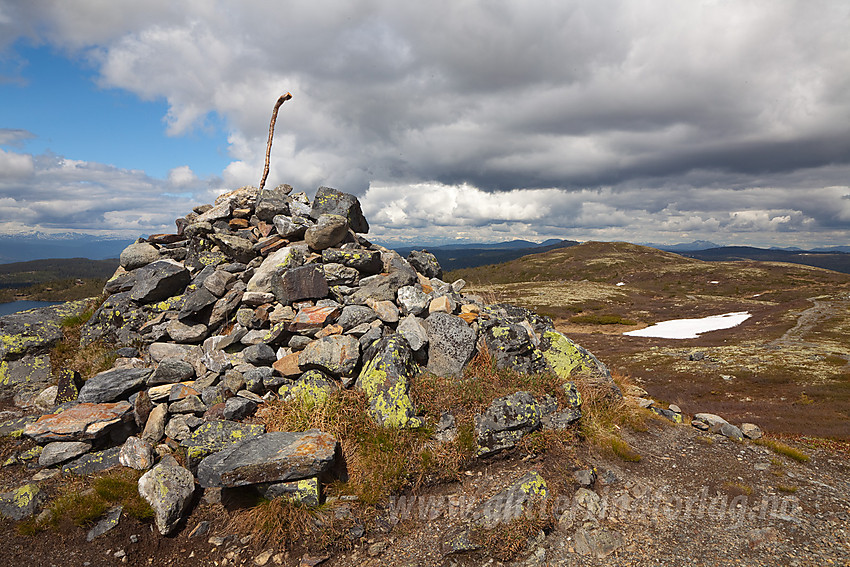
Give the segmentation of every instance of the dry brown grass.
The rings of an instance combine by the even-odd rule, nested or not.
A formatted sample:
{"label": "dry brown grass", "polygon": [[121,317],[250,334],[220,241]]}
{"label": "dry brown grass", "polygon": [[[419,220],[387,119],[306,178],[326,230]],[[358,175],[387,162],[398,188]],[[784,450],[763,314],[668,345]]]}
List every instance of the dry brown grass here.
{"label": "dry brown grass", "polygon": [[551,527],[553,523],[553,514],[545,512],[545,505],[540,505],[528,511],[524,515],[505,524],[500,524],[491,528],[483,528],[473,531],[471,538],[473,542],[483,547],[489,555],[500,561],[510,561],[527,548],[530,539],[537,535],[540,531]]}
{"label": "dry brown grass", "polygon": [[81,377],[85,380],[100,372],[110,369],[115,361],[114,346],[99,340],[84,346],[80,346],[80,328],[91,318],[100,300],[96,300],[91,303],[85,312],[78,316],[70,317],[62,321],[63,338],[51,349],[50,356],[54,376],[59,377],[64,370],[74,370],[80,373]]}

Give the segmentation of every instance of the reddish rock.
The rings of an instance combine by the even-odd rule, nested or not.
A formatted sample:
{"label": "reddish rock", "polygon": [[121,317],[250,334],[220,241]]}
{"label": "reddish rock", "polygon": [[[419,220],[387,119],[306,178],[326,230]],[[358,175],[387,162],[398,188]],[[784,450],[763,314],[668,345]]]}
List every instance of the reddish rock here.
{"label": "reddish rock", "polygon": [[82,403],[56,414],[50,414],[44,415],[35,422],[26,425],[23,434],[39,442],[58,441],[75,441],[96,439],[108,433],[111,427],[133,419],[133,406],[126,401],[99,404],[91,403]]}
{"label": "reddish rock", "polygon": [[294,352],[277,360],[272,366],[281,376],[290,377],[300,375],[302,371],[299,365],[299,352]]}
{"label": "reddish rock", "polygon": [[288,324],[288,330],[292,332],[297,332],[321,329],[326,325],[334,322],[342,312],[338,307],[328,306],[325,307],[311,306],[300,309],[291,323]]}

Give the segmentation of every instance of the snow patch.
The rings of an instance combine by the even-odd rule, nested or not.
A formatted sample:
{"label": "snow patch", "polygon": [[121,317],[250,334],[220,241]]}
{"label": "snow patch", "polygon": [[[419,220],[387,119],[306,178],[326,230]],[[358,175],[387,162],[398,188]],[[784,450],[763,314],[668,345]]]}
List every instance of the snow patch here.
{"label": "snow patch", "polygon": [[688,339],[697,338],[702,333],[735,327],[751,317],[750,312],[734,312],[720,315],[716,315],[698,319],[678,319],[661,322],[646,328],[634,331],[625,332],[624,335],[631,336],[673,339]]}
{"label": "snow patch", "polygon": [[626,285],[625,282],[619,282],[614,285],[616,286],[624,286]]}

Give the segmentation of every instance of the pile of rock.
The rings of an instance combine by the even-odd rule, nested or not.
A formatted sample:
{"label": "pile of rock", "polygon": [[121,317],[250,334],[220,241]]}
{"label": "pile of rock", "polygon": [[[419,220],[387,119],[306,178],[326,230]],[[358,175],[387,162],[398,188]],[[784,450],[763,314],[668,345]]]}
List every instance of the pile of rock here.
{"label": "pile of rock", "polygon": [[[24,434],[44,445],[30,455],[18,455],[16,459],[84,474],[120,464],[144,471],[159,461],[140,481],[140,492],[153,504],[161,533],[171,532],[192,498],[195,476],[201,487],[253,486],[266,495],[292,494],[308,502],[318,502],[322,476],[333,469],[338,441],[323,431],[268,432],[260,425],[241,423],[269,398],[299,396],[318,403],[336,389],[357,387],[366,393],[372,418],[387,427],[416,427],[423,424],[408,394],[411,379],[422,370],[445,376],[458,376],[477,351],[486,349],[500,366],[527,372],[550,370],[563,378],[567,404],[561,407],[552,395],[539,400],[522,391],[495,401],[475,422],[480,457],[511,447],[524,435],[542,427],[563,428],[580,418],[581,397],[569,377],[578,369],[615,396],[621,395],[605,367],[592,355],[555,330],[550,320],[518,307],[485,304],[480,297],[463,294],[464,281],[444,282],[438,261],[428,252],[413,252],[405,259],[395,252],[369,242],[362,236],[369,228],[356,197],[322,186],[312,201],[284,185],[271,190],[237,189],[177,220],[177,234],[156,234],[132,244],[120,256],[121,267],[104,287],[108,296],[81,331],[84,344],[101,338],[122,345],[115,367],[82,383],[70,372],[56,386],[56,409],[34,421],[18,423]],[[438,425],[437,438],[452,438],[454,417],[445,414]],[[182,447],[189,470],[164,457]]]}

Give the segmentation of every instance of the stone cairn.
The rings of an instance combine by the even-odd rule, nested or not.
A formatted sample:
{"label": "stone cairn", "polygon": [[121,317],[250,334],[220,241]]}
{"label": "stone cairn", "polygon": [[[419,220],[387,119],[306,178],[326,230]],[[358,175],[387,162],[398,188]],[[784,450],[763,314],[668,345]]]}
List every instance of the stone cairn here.
{"label": "stone cairn", "polygon": [[[340,457],[337,440],[324,431],[266,432],[264,426],[242,422],[270,399],[304,396],[318,400],[341,388],[360,388],[368,398],[371,417],[384,426],[404,428],[423,425],[408,394],[410,382],[421,371],[456,377],[479,350],[488,350],[498,366],[525,372],[551,371],[562,377],[569,404],[560,408],[554,395],[537,398],[524,390],[494,401],[474,422],[479,458],[514,446],[524,435],[541,428],[564,428],[580,418],[581,397],[569,377],[576,369],[613,395],[621,395],[604,364],[554,329],[551,320],[519,307],[487,304],[478,296],[463,294],[465,281],[445,282],[435,256],[418,250],[405,257],[364,239],[369,227],[356,197],[327,187],[319,188],[312,202],[286,184],[266,191],[243,186],[177,220],[177,234],[158,234],[135,242],[122,251],[119,269],[105,286],[106,299],[80,331],[83,344],[100,339],[122,346],[115,367],[82,383],[73,371],[38,396],[48,413],[0,426],[38,441],[39,447],[14,458],[56,471],[87,474],[119,465],[147,471],[138,482],[141,495],[152,504],[160,533],[169,535],[188,511],[197,484],[203,488],[252,486],[267,497],[287,495],[313,505],[321,500],[320,486]],[[0,507],[7,516],[24,517],[43,500],[36,483],[0,496]],[[445,413],[434,436],[444,441],[456,434],[453,415]],[[186,469],[170,455],[177,449],[185,451]],[[32,354],[11,347],[7,351],[21,360]]]}

